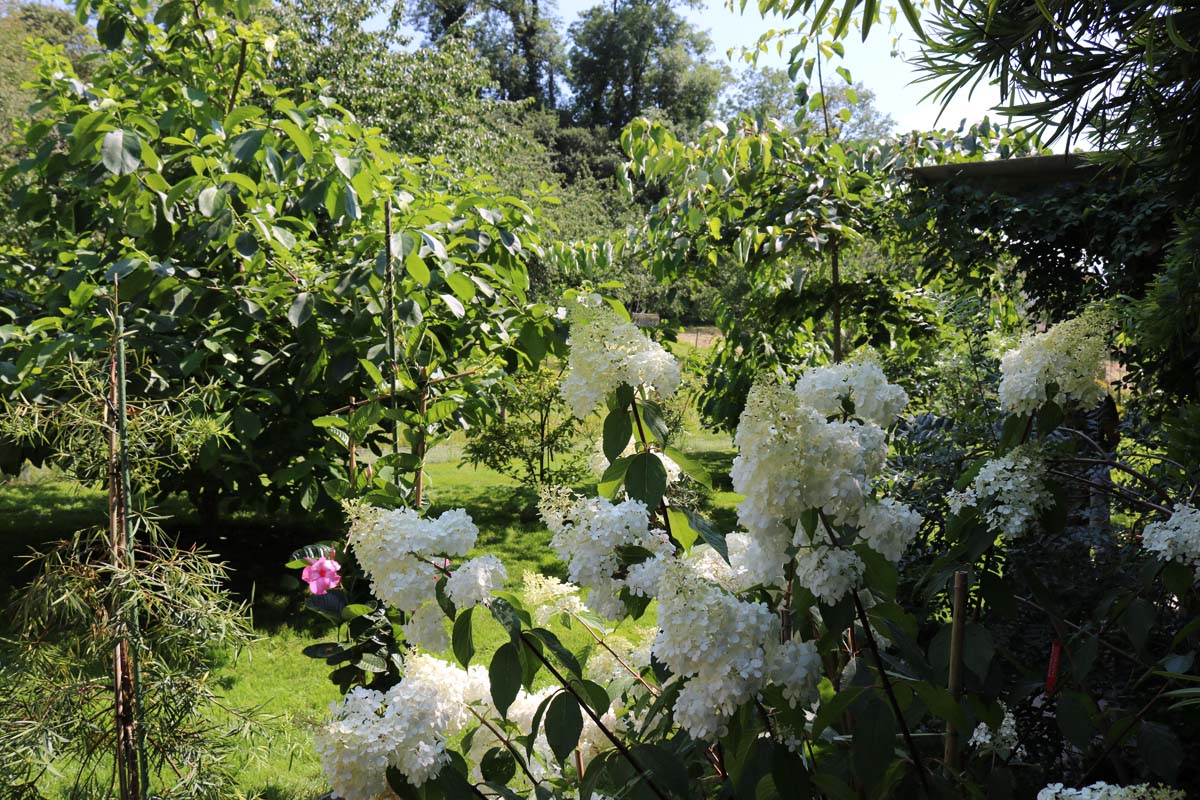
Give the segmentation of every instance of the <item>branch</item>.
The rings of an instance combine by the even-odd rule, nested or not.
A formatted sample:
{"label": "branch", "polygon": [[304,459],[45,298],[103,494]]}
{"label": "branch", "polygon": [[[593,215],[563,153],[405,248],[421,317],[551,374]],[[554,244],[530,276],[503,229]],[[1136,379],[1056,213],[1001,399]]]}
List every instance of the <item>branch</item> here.
{"label": "branch", "polygon": [[240,88],[240,84],[245,71],[247,56],[248,43],[245,39],[241,39],[240,53],[234,82],[227,102],[226,115],[232,112],[236,104],[236,99]]}
{"label": "branch", "polygon": [[1171,509],[1152,502],[1139,495],[1133,495],[1126,491],[1120,491],[1118,487],[1105,485],[1061,470],[1049,469],[1049,473],[1089,485],[1105,493],[1136,505],[1140,505],[1152,510],[1160,512],[1169,516],[1173,513]]}
{"label": "branch", "polygon": [[860,601],[856,590],[852,590],[851,594],[858,617],[863,627],[865,635],[884,689],[900,727],[907,748],[914,763],[918,778],[925,792],[930,792],[924,767],[893,689],[885,668],[866,613]]}
{"label": "branch", "polygon": [[659,800],[669,800],[668,795],[664,792],[654,783],[649,774],[632,753],[603,723],[599,717],[573,686],[551,663],[538,649],[529,644],[522,630],[520,637],[521,644],[538,659],[551,673],[563,688],[573,696],[583,710],[618,751],[641,776],[647,785]]}

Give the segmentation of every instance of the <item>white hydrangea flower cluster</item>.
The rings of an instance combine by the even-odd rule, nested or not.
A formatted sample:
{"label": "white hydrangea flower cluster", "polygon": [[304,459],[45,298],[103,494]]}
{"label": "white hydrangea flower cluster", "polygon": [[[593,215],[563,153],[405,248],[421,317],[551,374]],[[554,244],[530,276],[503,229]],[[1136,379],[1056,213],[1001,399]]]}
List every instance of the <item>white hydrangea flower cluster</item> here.
{"label": "white hydrangea flower cluster", "polygon": [[[862,541],[888,559],[896,562],[921,527],[921,515],[893,499],[872,500],[872,483],[884,466],[887,450],[885,425],[890,425],[908,402],[904,389],[888,384],[880,368],[871,362],[810,369],[793,388],[761,383],[752,388],[734,440],[739,450],[731,474],[734,490],[747,496],[738,508],[739,520],[754,544],[739,542],[731,546],[731,559],[740,580],[778,586],[782,580],[782,565],[788,545],[797,545],[797,580],[823,601],[834,603],[857,585],[865,568],[860,556],[820,539],[812,542],[799,522],[804,512],[818,508],[836,524],[857,526]],[[848,399],[862,419],[838,420]]]}
{"label": "white hydrangea flower cluster", "polygon": [[1169,519],[1148,524],[1142,532],[1142,546],[1163,561],[1178,561],[1194,568],[1200,566],[1200,509],[1187,505],[1178,505]]}
{"label": "white hydrangea flower cluster", "polygon": [[497,556],[489,554],[463,562],[447,579],[446,594],[458,609],[466,609],[481,603],[487,603],[494,592],[502,587],[507,577],[506,569]]}
{"label": "white hydrangea flower cluster", "polygon": [[891,498],[884,497],[877,502],[867,504],[859,514],[859,536],[874,550],[893,562],[897,562],[907,547],[916,536],[922,523],[922,516],[905,505]]}
{"label": "white hydrangea flower cluster", "polygon": [[1122,787],[1108,784],[1103,781],[1081,788],[1069,788],[1060,783],[1050,784],[1038,792],[1037,800],[1185,800],[1187,796],[1185,791],[1147,784],[1141,784]]}
{"label": "white hydrangea flower cluster", "polygon": [[985,723],[979,723],[969,740],[968,745],[975,748],[979,754],[993,754],[1002,759],[1008,759],[1014,752],[1021,756],[1025,753],[1019,742],[1019,736],[1014,715],[1008,709],[1004,707],[1004,715],[999,727],[994,731]]}
{"label": "white hydrangea flower cluster", "polygon": [[431,559],[448,556],[465,556],[474,545],[478,535],[478,529],[464,509],[448,510],[436,519],[424,519],[411,509],[389,510],[360,506],[350,509],[351,525],[348,538],[362,567],[370,578],[374,595],[392,607],[407,612],[413,612],[431,599],[438,571]]}
{"label": "white hydrangea flower cluster", "polygon": [[357,687],[332,707],[332,720],[314,733],[317,754],[334,793],[345,800],[378,800],[395,797],[388,786],[385,773],[388,766],[396,768],[416,787],[435,776],[449,759],[445,749],[446,739],[460,733],[474,718],[467,706],[476,706],[485,714],[490,708],[490,686],[485,668],[476,665],[467,670],[428,655],[413,654],[406,660],[406,672],[401,682],[385,693]]}
{"label": "white hydrangea flower cluster", "polygon": [[826,417],[838,416],[843,413],[843,399],[853,404],[855,415],[864,420],[886,428],[901,414],[908,403],[908,395],[902,387],[889,383],[878,364],[868,361],[853,363],[841,363],[808,370],[796,383],[795,390],[801,402],[813,408]]}
{"label": "white hydrangea flower cluster", "polygon": [[822,508],[839,522],[853,522],[867,497],[870,479],[881,471],[886,457],[886,433],[874,423],[827,421],[825,416],[804,402],[793,389],[763,382],[752,387],[734,439],[740,453],[735,457],[731,474],[734,490],[747,497],[738,507],[739,522],[753,535],[776,536],[781,530],[794,531],[796,519],[807,509]]}
{"label": "white hydrangea flower cluster", "polygon": [[629,585],[625,577],[616,577],[621,568],[617,548],[628,546],[645,548],[653,556],[666,556],[674,551],[666,532],[649,528],[649,517],[645,504],[637,500],[628,500],[615,504],[603,498],[568,497],[560,495],[556,497],[545,496],[541,507],[543,518],[552,533],[551,546],[567,565],[569,581],[589,588],[588,605],[603,617],[615,619],[623,615],[626,609],[619,597],[620,592]]}
{"label": "white hydrangea flower cluster", "polygon": [[603,402],[608,394],[622,384],[651,387],[664,397],[672,395],[680,383],[680,371],[677,361],[662,346],[648,338],[632,323],[625,320],[596,294],[582,295],[569,311],[570,324],[568,370],[561,387],[562,396],[577,418],[584,418]]}
{"label": "white hydrangea flower cluster", "polygon": [[1018,347],[1004,353],[1001,359],[1001,377],[999,395],[1002,406],[1011,413],[1030,414],[1047,401],[1047,386],[1057,384],[1059,395],[1088,408],[1103,399],[1106,390],[1103,384],[1105,359],[1108,355],[1104,337],[1111,324],[1109,317],[1101,312],[1088,312],[1074,319],[1060,323],[1039,334],[1028,334],[1022,338]]}
{"label": "white hydrangea flower cluster", "polygon": [[410,614],[401,626],[407,642],[411,645],[433,652],[441,652],[447,650],[451,644],[446,628],[446,617],[444,612],[436,602],[426,602]]}
{"label": "white hydrangea flower cluster", "polygon": [[1044,479],[1044,465],[1034,452],[1022,447],[1014,450],[1006,455],[986,462],[976,476],[972,485],[962,492],[953,492],[948,498],[950,510],[956,514],[965,506],[983,507],[983,516],[990,530],[1009,539],[1015,539],[1025,534],[1042,511],[1052,506],[1053,498]]}
{"label": "white hydrangea flower cluster", "polygon": [[586,608],[579,596],[579,588],[573,584],[565,583],[554,577],[535,572],[526,572],[523,576],[523,585],[522,594],[526,607],[533,609],[532,616],[536,625],[544,626],[556,615],[564,613],[571,615],[576,615],[584,612]]}
{"label": "white hydrangea flower cluster", "polygon": [[652,654],[680,679],[687,679],[674,706],[674,720],[698,741],[721,735],[730,716],[771,682],[778,682],[791,702],[808,703],[815,697],[820,665],[814,646],[800,642],[779,646],[779,621],[766,604],[743,601],[706,578],[684,559],[668,559],[664,566],[658,592],[660,628],[652,646]]}
{"label": "white hydrangea flower cluster", "polygon": [[811,642],[803,642],[793,639],[773,649],[768,670],[770,683],[781,688],[784,697],[792,708],[811,705],[819,695],[818,684],[824,669],[817,646]]}
{"label": "white hydrangea flower cluster", "polygon": [[795,575],[798,584],[808,589],[822,602],[832,605],[858,586],[865,570],[865,565],[861,558],[851,550],[827,546],[803,548],[797,553]]}

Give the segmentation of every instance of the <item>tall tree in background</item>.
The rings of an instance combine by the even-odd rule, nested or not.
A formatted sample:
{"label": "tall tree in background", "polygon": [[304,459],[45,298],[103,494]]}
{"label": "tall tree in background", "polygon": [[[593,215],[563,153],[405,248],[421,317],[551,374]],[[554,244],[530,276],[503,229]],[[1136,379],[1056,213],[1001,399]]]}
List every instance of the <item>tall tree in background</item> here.
{"label": "tall tree in background", "polygon": [[[820,113],[819,104],[815,107],[801,102],[797,94],[798,84],[790,79],[786,70],[768,67],[742,72],[736,83],[729,87],[720,104],[720,115],[724,120],[745,112],[756,117],[773,117],[788,123],[794,122],[797,114],[802,110],[806,113]],[[879,110],[875,104],[876,94],[858,81],[851,84],[842,83],[827,87],[824,93],[835,137],[843,141],[865,141],[886,138],[895,132],[896,122],[890,115]]]}
{"label": "tall tree in background", "polygon": [[553,0],[417,0],[408,15],[409,20],[426,34],[431,44],[439,43],[453,36],[463,36],[487,62],[492,80],[501,99],[514,101],[531,99],[538,107],[552,109],[558,105],[558,79],[564,68],[563,47]]}
{"label": "tall tree in background", "polygon": [[22,88],[22,84],[34,80],[37,66],[27,53],[25,44],[28,39],[38,39],[63,47],[68,58],[79,68],[82,57],[89,51],[91,37],[89,31],[78,23],[74,15],[64,9],[38,3],[15,3],[6,1],[0,3],[0,146],[6,148],[11,138],[15,120],[28,117],[30,104],[34,98],[33,92]]}
{"label": "tall tree in background", "polygon": [[655,108],[678,125],[692,128],[712,115],[725,70],[706,59],[712,43],[707,35],[686,21],[671,0],[616,0],[610,5],[597,5],[581,13],[580,18],[570,28],[569,78],[574,97],[574,115],[578,124],[605,127],[615,133],[636,117]]}

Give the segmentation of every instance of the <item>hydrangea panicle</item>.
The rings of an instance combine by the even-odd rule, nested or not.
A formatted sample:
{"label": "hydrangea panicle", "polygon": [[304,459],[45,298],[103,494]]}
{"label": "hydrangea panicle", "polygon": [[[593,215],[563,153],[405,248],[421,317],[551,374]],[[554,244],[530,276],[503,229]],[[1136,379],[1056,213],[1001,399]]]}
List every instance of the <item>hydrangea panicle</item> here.
{"label": "hydrangea panicle", "polygon": [[1178,505],[1168,520],[1149,523],[1142,532],[1142,546],[1163,561],[1176,561],[1195,568],[1200,566],[1200,509],[1187,505]]}
{"label": "hydrangea panicle", "polygon": [[582,295],[568,312],[570,324],[568,370],[561,387],[562,397],[579,419],[584,418],[603,402],[607,395],[622,385],[651,387],[664,397],[672,395],[680,383],[680,371],[676,360],[662,346],[650,339],[632,323],[623,319],[597,295]]}
{"label": "hydrangea panicle", "polygon": [[1105,359],[1108,355],[1105,336],[1112,323],[1104,312],[1092,311],[1053,326],[1043,333],[1028,334],[1022,338],[1017,348],[1005,352],[1001,359],[1001,378],[998,390],[1001,404],[1007,411],[1020,414],[1032,413],[1049,399],[1048,387],[1052,384],[1058,387],[1058,395],[1086,407],[1092,406],[1103,398],[1106,390],[1103,384]]}

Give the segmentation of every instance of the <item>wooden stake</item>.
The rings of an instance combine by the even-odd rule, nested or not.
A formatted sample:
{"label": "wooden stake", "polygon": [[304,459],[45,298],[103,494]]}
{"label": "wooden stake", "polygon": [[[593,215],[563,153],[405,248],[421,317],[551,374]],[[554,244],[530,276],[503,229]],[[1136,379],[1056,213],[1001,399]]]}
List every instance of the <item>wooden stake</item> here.
{"label": "wooden stake", "polygon": [[[967,612],[967,572],[958,570],[955,574],[949,674],[949,690],[956,703],[962,695],[962,677],[965,624]],[[948,721],[945,741],[944,762],[947,768],[956,770],[959,766],[960,746],[960,733],[952,721]]]}

